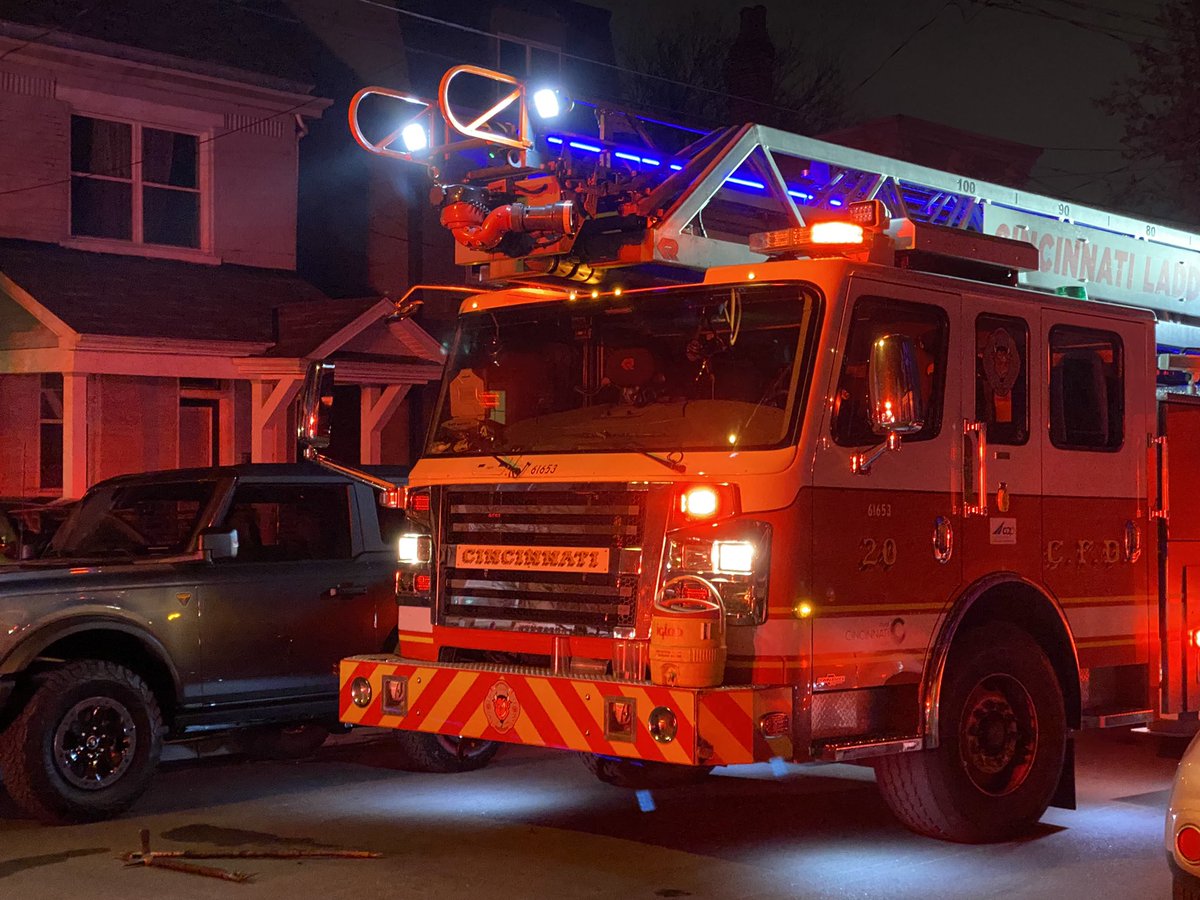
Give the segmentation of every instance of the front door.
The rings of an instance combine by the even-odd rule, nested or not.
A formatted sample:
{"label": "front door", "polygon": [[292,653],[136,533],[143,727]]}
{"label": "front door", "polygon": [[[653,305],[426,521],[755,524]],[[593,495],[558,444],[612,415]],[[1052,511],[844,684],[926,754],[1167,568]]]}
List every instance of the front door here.
{"label": "front door", "polygon": [[[849,308],[837,345],[840,350],[829,392],[827,423],[815,458],[813,515],[814,691],[833,690],[917,682],[937,617],[960,583],[960,556],[953,547],[955,478],[961,432],[959,359],[954,353],[960,301],[956,294],[854,278],[849,287]],[[925,420],[919,432],[902,438],[900,449],[882,453],[863,475],[854,472],[853,457],[869,457],[884,442],[868,422],[868,362],[872,345],[884,335],[900,335],[913,341]],[[934,541],[940,528],[943,544]]]}
{"label": "front door", "polygon": [[357,557],[351,517],[351,486],[343,482],[294,483],[241,481],[221,525],[238,531],[239,549],[236,558],[216,561],[202,578],[200,618],[206,701],[218,703],[336,695],[336,666],[342,656],[378,650],[382,638],[376,636],[378,592],[390,590],[390,579],[377,577],[377,567]]}

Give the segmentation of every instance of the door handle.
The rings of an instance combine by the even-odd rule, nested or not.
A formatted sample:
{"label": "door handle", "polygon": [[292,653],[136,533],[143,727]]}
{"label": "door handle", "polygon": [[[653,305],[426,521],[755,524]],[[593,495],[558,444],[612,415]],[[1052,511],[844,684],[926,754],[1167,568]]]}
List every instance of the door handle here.
{"label": "door handle", "polygon": [[327,592],[330,597],[343,597],[360,596],[364,595],[369,591],[366,586],[349,583],[347,584],[341,584],[331,587]]}
{"label": "door handle", "polygon": [[986,423],[964,420],[963,431],[963,517],[984,516],[988,515],[986,466],[987,450]]}

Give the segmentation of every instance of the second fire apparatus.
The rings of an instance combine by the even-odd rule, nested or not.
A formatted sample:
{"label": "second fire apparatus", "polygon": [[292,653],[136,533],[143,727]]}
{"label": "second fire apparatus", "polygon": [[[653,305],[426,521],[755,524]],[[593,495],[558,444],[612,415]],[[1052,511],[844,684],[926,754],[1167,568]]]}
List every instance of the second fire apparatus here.
{"label": "second fire apparatus", "polygon": [[[1188,606],[1187,576],[1200,559],[1200,520],[1188,512],[1200,439],[1200,401],[1192,395],[1196,358],[1174,348],[1200,345],[1191,309],[1200,298],[1200,265],[1188,234],[756,126],[725,129],[671,155],[563,131],[532,134],[523,84],[499,74],[459,66],[442,81],[443,143],[412,153],[366,139],[352,109],[354,133],[368,149],[426,161],[486,145],[511,151],[507,161],[442,180],[434,195],[466,265],[501,288],[467,296],[423,455],[411,472],[406,506],[415,530],[400,540],[398,652],[342,661],[342,720],[402,730],[411,764],[450,771],[484,763],[492,740],[577,750],[604,780],[643,786],[695,778],[718,766],[769,760],[870,762],[890,809],[914,831],[971,843],[1009,838],[1035,824],[1049,804],[1073,805],[1072,731],[1087,725],[1191,728],[1197,706],[1197,611]],[[462,74],[503,84],[516,122],[508,128],[455,114],[449,84]],[[436,105],[396,95],[432,122]],[[1166,442],[1175,454],[1168,488]]]}

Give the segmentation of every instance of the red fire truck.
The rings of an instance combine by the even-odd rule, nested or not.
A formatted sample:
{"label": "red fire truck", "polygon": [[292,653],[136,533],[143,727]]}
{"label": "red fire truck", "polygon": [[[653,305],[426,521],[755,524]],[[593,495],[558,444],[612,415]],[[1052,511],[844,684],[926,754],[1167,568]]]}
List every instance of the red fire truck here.
{"label": "red fire truck", "polygon": [[[436,102],[368,88],[351,107],[352,131],[365,148],[431,166],[442,218],[472,276],[423,453],[405,497],[412,530],[400,539],[399,646],[395,655],[353,657],[340,665],[343,721],[399,729],[410,764],[435,771],[482,766],[498,741],[577,750],[602,780],[638,787],[694,780],[718,766],[773,760],[869,762],[891,810],[914,831],[970,843],[1006,839],[1032,826],[1049,805],[1074,805],[1072,732],[1091,725],[1193,730],[1197,705],[1197,611],[1188,606],[1187,577],[1200,544],[1200,520],[1187,514],[1200,438],[1200,400],[1194,395],[1200,342],[1200,236],[748,124],[702,136],[672,153],[619,138],[629,115],[594,109],[599,136],[533,118],[545,96],[500,73],[460,66],[447,74]],[[412,121],[372,141],[357,114],[371,96],[415,111]],[[481,117],[457,111],[453,86],[467,78],[500,86],[498,102]],[[493,157],[454,169],[453,159],[483,149]]]}

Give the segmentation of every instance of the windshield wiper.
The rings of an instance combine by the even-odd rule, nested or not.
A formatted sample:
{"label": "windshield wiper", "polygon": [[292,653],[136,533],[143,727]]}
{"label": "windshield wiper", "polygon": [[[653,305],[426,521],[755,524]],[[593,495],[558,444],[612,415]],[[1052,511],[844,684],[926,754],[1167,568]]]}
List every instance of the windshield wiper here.
{"label": "windshield wiper", "polygon": [[681,451],[673,451],[664,456],[653,452],[637,448],[623,448],[639,453],[653,460],[678,473],[685,473],[687,470],[682,461],[683,455]]}
{"label": "windshield wiper", "polygon": [[523,473],[523,468],[518,464],[508,458],[496,454],[492,454],[492,458],[494,459],[506,469],[515,477],[519,477]]}

